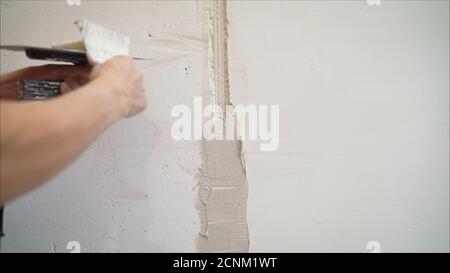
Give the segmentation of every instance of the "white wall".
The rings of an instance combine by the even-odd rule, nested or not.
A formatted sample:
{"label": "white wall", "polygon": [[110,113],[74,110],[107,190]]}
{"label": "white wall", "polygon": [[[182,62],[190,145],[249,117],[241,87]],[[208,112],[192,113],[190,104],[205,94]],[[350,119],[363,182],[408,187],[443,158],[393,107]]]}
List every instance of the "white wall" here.
{"label": "white wall", "polygon": [[[382,1],[381,6],[368,6],[365,1],[230,1],[228,12],[230,41],[228,54],[232,103],[280,104],[280,146],[277,152],[260,152],[258,142],[245,142],[245,157],[248,186],[248,219],[251,251],[366,251],[367,242],[377,240],[383,251],[449,251],[449,4],[445,1]],[[149,106],[143,115],[117,124],[109,130],[71,167],[51,182],[31,194],[7,205],[5,213],[5,237],[2,241],[2,251],[64,252],[68,241],[80,241],[83,251],[196,251],[195,240],[200,229],[200,218],[195,206],[197,192],[195,175],[201,163],[199,142],[174,142],[170,136],[170,109],[177,104],[192,105],[192,97],[208,94],[208,22],[203,1],[82,1],[82,6],[68,6],[65,1],[5,1],[1,0],[1,43],[42,45],[78,39],[79,35],[72,22],[85,17],[131,36],[134,56],[153,57],[154,61],[138,63],[145,75]],[[1,51],[1,72],[41,62],[27,60],[23,55]]]}
{"label": "white wall", "polygon": [[[4,223],[6,236],[2,241],[2,251],[9,252],[35,251],[44,252],[65,252],[67,242],[74,240],[81,242],[81,252],[100,251],[195,251],[195,239],[200,227],[198,214],[194,206],[196,196],[194,175],[200,165],[199,148],[196,142],[174,142],[170,135],[170,127],[173,121],[170,115],[171,107],[177,104],[192,104],[192,96],[202,95],[202,90],[208,86],[208,78],[203,73],[207,67],[207,54],[198,48],[207,47],[207,33],[203,27],[202,18],[205,14],[202,5],[195,1],[172,2],[126,1],[81,1],[81,6],[68,6],[65,1],[1,1],[1,43],[49,46],[53,43],[77,40],[81,37],[73,22],[84,17],[130,36],[132,43],[132,54],[141,57],[151,57],[153,61],[137,63],[144,74],[149,105],[145,113],[135,118],[118,123],[104,134],[74,165],[48,184],[28,195],[6,206]],[[41,62],[27,60],[23,54],[2,51],[1,66],[3,72]]]}
{"label": "white wall", "polygon": [[280,146],[277,152],[259,152],[259,143],[246,141],[246,158],[249,189],[248,218],[251,251],[347,251],[366,252],[366,243],[374,240],[380,242],[382,251],[449,251],[449,1],[381,1],[381,6],[370,6],[363,1],[231,1],[229,12],[231,44],[232,89],[236,94],[236,103],[245,98],[250,104],[280,104]]}

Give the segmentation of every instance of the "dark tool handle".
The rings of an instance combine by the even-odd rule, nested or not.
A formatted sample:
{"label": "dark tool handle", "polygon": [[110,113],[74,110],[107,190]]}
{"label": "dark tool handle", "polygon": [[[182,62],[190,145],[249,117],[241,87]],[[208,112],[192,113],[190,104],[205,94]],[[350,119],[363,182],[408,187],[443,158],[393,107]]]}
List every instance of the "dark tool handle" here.
{"label": "dark tool handle", "polygon": [[20,99],[27,100],[43,100],[55,97],[62,94],[60,89],[62,82],[60,81],[33,80],[23,80],[19,82],[18,90],[18,94]]}
{"label": "dark tool handle", "polygon": [[87,65],[89,64],[86,53],[73,51],[54,49],[42,48],[38,48],[32,47],[34,48],[26,48],[25,51],[28,58],[33,59],[53,61],[63,62],[67,62],[80,65]]}

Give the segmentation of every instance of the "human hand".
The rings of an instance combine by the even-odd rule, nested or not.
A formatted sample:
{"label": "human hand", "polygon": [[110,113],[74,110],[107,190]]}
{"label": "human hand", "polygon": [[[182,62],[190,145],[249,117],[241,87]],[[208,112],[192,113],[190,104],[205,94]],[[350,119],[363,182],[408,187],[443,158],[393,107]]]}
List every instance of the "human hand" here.
{"label": "human hand", "polygon": [[16,90],[16,82],[27,79],[32,80],[62,81],[61,88],[61,93],[66,93],[79,87],[80,87],[89,81],[89,76],[91,72],[91,66],[73,65],[64,65],[50,64],[46,65],[29,67],[14,71],[1,76],[1,88],[0,97],[10,99],[17,99]]}
{"label": "human hand", "polygon": [[113,95],[118,106],[117,110],[121,117],[130,117],[144,110],[147,106],[147,101],[145,95],[145,89],[143,83],[143,74],[137,70],[131,57],[127,56],[119,56],[113,58],[102,64],[95,66],[90,76],[91,80],[94,81],[101,82]]}

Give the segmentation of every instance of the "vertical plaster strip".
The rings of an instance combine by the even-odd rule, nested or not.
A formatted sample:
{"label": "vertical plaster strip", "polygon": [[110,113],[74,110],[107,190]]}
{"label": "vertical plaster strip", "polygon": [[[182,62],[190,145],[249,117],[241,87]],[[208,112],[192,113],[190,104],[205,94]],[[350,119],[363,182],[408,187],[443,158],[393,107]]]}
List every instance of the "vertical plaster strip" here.
{"label": "vertical plaster strip", "polygon": [[[198,173],[198,200],[197,207],[200,213],[201,229],[197,238],[197,248],[199,252],[248,252],[249,238],[247,223],[247,182],[244,163],[242,155],[242,141],[238,140],[231,141],[219,140],[208,141],[203,138],[202,145],[202,153],[203,163]],[[208,1],[209,42],[209,80],[210,86],[209,91],[202,96],[204,102],[220,106],[216,111],[219,116],[226,119],[224,112],[227,105],[231,105],[228,69],[228,40],[227,1]]]}

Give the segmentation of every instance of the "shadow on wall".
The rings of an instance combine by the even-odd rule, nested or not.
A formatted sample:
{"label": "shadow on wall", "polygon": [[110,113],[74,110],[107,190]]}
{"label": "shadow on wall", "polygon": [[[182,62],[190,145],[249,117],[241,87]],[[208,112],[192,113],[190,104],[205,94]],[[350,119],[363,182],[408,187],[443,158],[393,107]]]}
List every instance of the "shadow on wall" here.
{"label": "shadow on wall", "polygon": [[120,250],[121,252],[134,251],[151,251],[149,244],[141,239],[146,237],[147,229],[151,222],[150,195],[148,188],[148,183],[151,183],[146,176],[147,163],[160,139],[161,132],[149,118],[144,113],[133,118],[121,121],[110,129],[108,133],[108,143],[110,150],[108,161],[111,166],[105,166],[105,175],[111,179],[110,191],[108,195],[110,199],[112,209],[111,214],[115,220],[110,226],[106,227],[108,236],[103,243],[104,251],[112,252]]}

